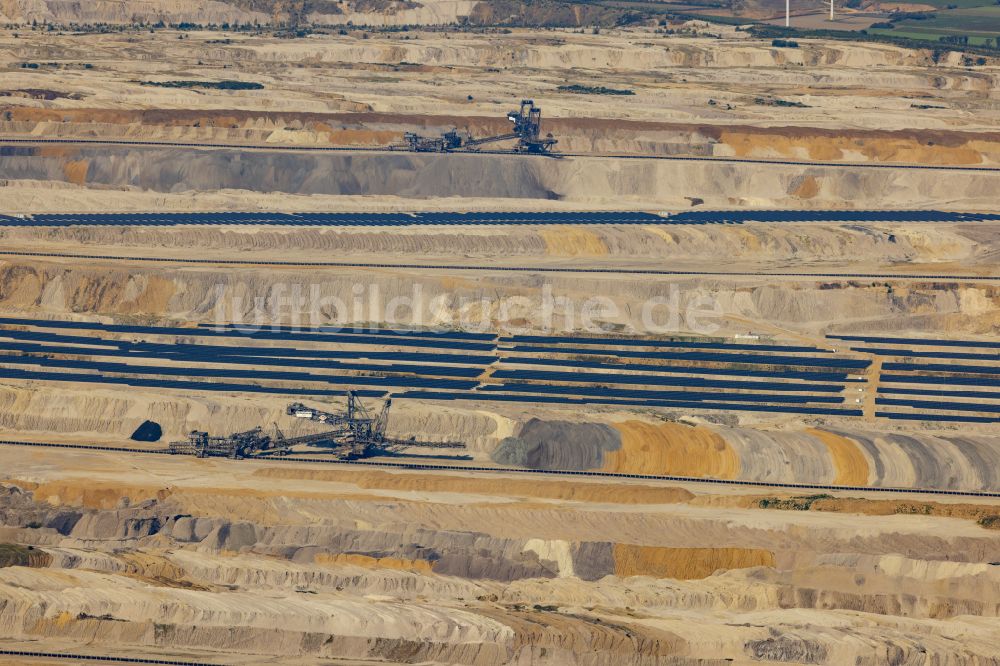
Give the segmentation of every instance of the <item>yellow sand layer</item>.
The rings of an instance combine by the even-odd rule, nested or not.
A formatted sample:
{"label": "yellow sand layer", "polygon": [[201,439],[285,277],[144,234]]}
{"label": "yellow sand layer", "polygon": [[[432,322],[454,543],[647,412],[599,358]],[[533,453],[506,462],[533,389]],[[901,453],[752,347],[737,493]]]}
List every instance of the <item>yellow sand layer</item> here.
{"label": "yellow sand layer", "polygon": [[664,578],[687,579],[695,579],[704,578],[719,570],[765,566],[774,566],[774,554],[768,550],[752,548],[680,548],[641,546],[619,543],[614,546],[615,574],[619,576],[636,576],[640,575]]}
{"label": "yellow sand layer", "polygon": [[730,479],[736,477],[741,465],[735,451],[722,437],[706,428],[685,426],[673,423],[652,424],[636,421],[626,421],[615,425],[622,435],[622,445],[619,450],[606,455],[603,471],[634,473],[667,474],[687,476],[707,476]]}
{"label": "yellow sand layer", "polygon": [[313,492],[294,489],[276,488],[271,489],[203,487],[162,487],[136,485],[132,486],[97,482],[57,481],[38,483],[13,479],[4,479],[2,483],[8,483],[32,492],[37,500],[48,502],[57,506],[64,505],[106,510],[118,508],[122,499],[126,497],[131,505],[152,498],[163,500],[169,497],[180,506],[188,510],[200,509],[221,517],[247,518],[253,512],[253,519],[262,523],[272,522],[277,519],[274,498],[291,498],[332,500],[345,499],[364,501],[382,501],[385,497],[362,493],[325,491],[319,490]]}
{"label": "yellow sand layer", "polygon": [[313,560],[318,564],[330,566],[341,565],[351,565],[369,568],[378,568],[429,573],[433,570],[433,562],[426,560],[413,560],[391,557],[384,557],[378,558],[360,554],[336,554],[318,553]]}
{"label": "yellow sand layer", "polygon": [[772,495],[699,496],[689,503],[694,506],[731,507],[745,509],[820,511],[871,516],[917,515],[980,521],[980,526],[991,529],[1000,529],[1000,504],[986,504],[956,503],[899,499],[869,499],[865,498],[820,496],[801,494],[780,493]]}
{"label": "yellow sand layer", "polygon": [[75,161],[69,161],[64,164],[64,173],[67,180],[72,183],[78,185],[84,185],[86,180],[87,173],[89,166],[89,160],[79,160]]}
{"label": "yellow sand layer", "polygon": [[819,511],[830,511],[868,515],[925,515],[973,520],[978,520],[1000,515],[1000,506],[984,504],[968,504],[928,502],[895,499],[889,500],[876,500],[857,498],[827,498],[818,500],[812,504],[811,509]]}
{"label": "yellow sand layer", "polygon": [[869,477],[868,462],[856,443],[849,439],[833,433],[815,428],[810,428],[806,431],[817,438],[825,444],[834,462],[835,474],[833,483],[839,485],[867,485]]}
{"label": "yellow sand layer", "polygon": [[588,502],[637,503],[647,504],[684,502],[692,498],[693,494],[683,488],[637,485],[609,484],[563,481],[523,480],[491,478],[467,478],[439,475],[399,474],[381,471],[360,472],[324,469],[270,467],[255,471],[253,475],[271,478],[336,482],[356,484],[360,489],[375,489],[404,491],[445,492],[553,499]]}
{"label": "yellow sand layer", "polygon": [[812,176],[805,176],[800,183],[790,194],[794,196],[805,199],[810,199],[815,197],[820,191],[820,185],[818,180]]}
{"label": "yellow sand layer", "polygon": [[823,161],[835,161],[845,159],[845,155],[859,154],[869,161],[951,165],[978,164],[982,162],[983,142],[968,141],[956,146],[937,145],[929,146],[923,145],[913,138],[884,138],[874,141],[859,137],[807,136],[782,136],[778,133],[770,134],[725,130],[720,135],[721,142],[730,146],[738,157],[773,157],[778,156],[796,159],[807,159]]}
{"label": "yellow sand layer", "polygon": [[15,485],[25,490],[32,491],[36,500],[48,502],[54,505],[62,505],[77,506],[95,509],[113,509],[118,507],[120,501],[123,497],[133,501],[155,498],[162,500],[171,495],[171,490],[164,488],[156,488],[148,486],[131,486],[90,482],[84,483],[69,481],[57,481],[41,483],[28,482],[15,479],[7,479],[3,482]]}
{"label": "yellow sand layer", "polygon": [[543,229],[539,232],[545,241],[547,254],[555,256],[603,256],[608,254],[609,250],[605,242],[594,232],[570,226],[557,226]]}
{"label": "yellow sand layer", "polygon": [[167,311],[169,303],[175,292],[177,285],[174,281],[158,276],[150,276],[146,283],[145,289],[136,300],[135,306],[139,311],[154,314]]}

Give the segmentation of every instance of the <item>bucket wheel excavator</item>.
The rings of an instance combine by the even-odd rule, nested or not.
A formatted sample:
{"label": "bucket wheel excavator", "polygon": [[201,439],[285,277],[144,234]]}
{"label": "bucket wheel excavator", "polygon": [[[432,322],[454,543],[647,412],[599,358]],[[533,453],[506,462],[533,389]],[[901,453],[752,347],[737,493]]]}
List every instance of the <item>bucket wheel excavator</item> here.
{"label": "bucket wheel excavator", "polygon": [[419,152],[477,152],[483,145],[500,142],[516,140],[516,145],[506,152],[528,154],[551,154],[557,141],[551,133],[541,136],[541,108],[535,106],[534,100],[521,100],[520,108],[507,113],[507,118],[512,124],[511,132],[503,134],[481,138],[463,137],[455,128],[437,137],[427,137],[411,132],[404,133],[404,144],[392,148]]}
{"label": "bucket wheel excavator", "polygon": [[219,457],[240,458],[288,455],[304,448],[319,449],[343,459],[354,459],[396,453],[410,447],[455,449],[464,448],[464,444],[455,442],[425,442],[414,439],[397,439],[386,436],[392,397],[386,396],[378,412],[370,411],[352,390],[346,393],[346,409],[342,412],[328,412],[299,403],[287,405],[286,414],[295,418],[305,419],[325,425],[327,429],[321,432],[287,438],[277,425],[273,423],[273,434],[268,434],[259,426],[249,431],[234,433],[227,436],[212,436],[202,431],[191,431],[186,441],[169,443],[169,453],[192,455],[199,457]]}

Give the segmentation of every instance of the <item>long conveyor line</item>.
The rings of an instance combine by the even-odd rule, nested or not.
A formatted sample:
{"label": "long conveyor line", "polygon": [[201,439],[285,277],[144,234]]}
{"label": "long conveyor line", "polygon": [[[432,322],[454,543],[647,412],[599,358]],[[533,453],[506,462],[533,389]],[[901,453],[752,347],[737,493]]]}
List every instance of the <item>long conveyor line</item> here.
{"label": "long conveyor line", "polygon": [[[967,497],[1000,498],[1000,492],[916,488],[835,485],[831,484],[788,483],[681,476],[569,470],[544,470],[510,467],[498,467],[467,465],[451,465],[435,463],[406,463],[375,460],[333,460],[317,458],[275,457],[260,459],[269,462],[346,465],[419,471],[437,471],[567,476],[592,478],[625,479],[771,488],[812,491],[816,490],[870,492],[893,494],[924,494]],[[0,440],[0,446],[40,447],[137,454],[160,455],[172,455],[165,449],[148,449],[94,445]]]}

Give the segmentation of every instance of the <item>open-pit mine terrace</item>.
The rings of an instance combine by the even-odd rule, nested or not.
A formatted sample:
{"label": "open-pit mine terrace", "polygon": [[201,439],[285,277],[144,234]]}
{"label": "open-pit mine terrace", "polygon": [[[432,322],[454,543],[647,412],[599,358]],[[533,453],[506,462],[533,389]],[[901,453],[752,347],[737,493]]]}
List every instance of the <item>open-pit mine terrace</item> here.
{"label": "open-pit mine terrace", "polygon": [[688,339],[661,340],[604,336],[592,337],[354,328],[297,330],[278,326],[259,327],[241,324],[203,324],[194,327],[144,326],[2,317],[0,321],[0,379],[316,397],[339,396],[348,388],[370,397],[392,392],[400,399],[642,407],[690,410],[769,412],[853,418],[869,415],[889,419],[989,423],[1000,422],[1000,343],[980,340],[953,340],[864,336],[832,336],[854,351],[835,352],[817,347]]}

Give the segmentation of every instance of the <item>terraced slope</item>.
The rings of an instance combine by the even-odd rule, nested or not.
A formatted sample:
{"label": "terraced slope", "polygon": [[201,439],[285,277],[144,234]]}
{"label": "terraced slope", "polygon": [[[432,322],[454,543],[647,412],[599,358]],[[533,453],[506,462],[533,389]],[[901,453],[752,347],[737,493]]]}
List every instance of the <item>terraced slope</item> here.
{"label": "terraced slope", "polygon": [[[41,555],[31,566],[0,567],[0,593],[9,599],[0,612],[8,641],[40,641],[68,651],[84,642],[105,654],[183,655],[198,662],[299,664],[331,657],[383,661],[497,664],[528,658],[555,663],[585,658],[596,664],[647,663],[692,664],[731,659],[833,662],[865,657],[873,645],[887,645],[903,659],[929,654],[944,660],[988,660],[994,656],[997,576],[1000,543],[993,532],[972,522],[999,507],[912,502],[910,508],[927,516],[887,515],[873,500],[812,500],[812,511],[769,509],[775,498],[739,495],[710,496],[668,486],[424,475],[208,460],[193,477],[188,461],[165,457],[139,464],[128,456],[84,452],[23,454],[0,448],[6,479],[0,504],[3,537],[28,543]],[[964,631],[960,643],[948,637],[954,628]]]}

